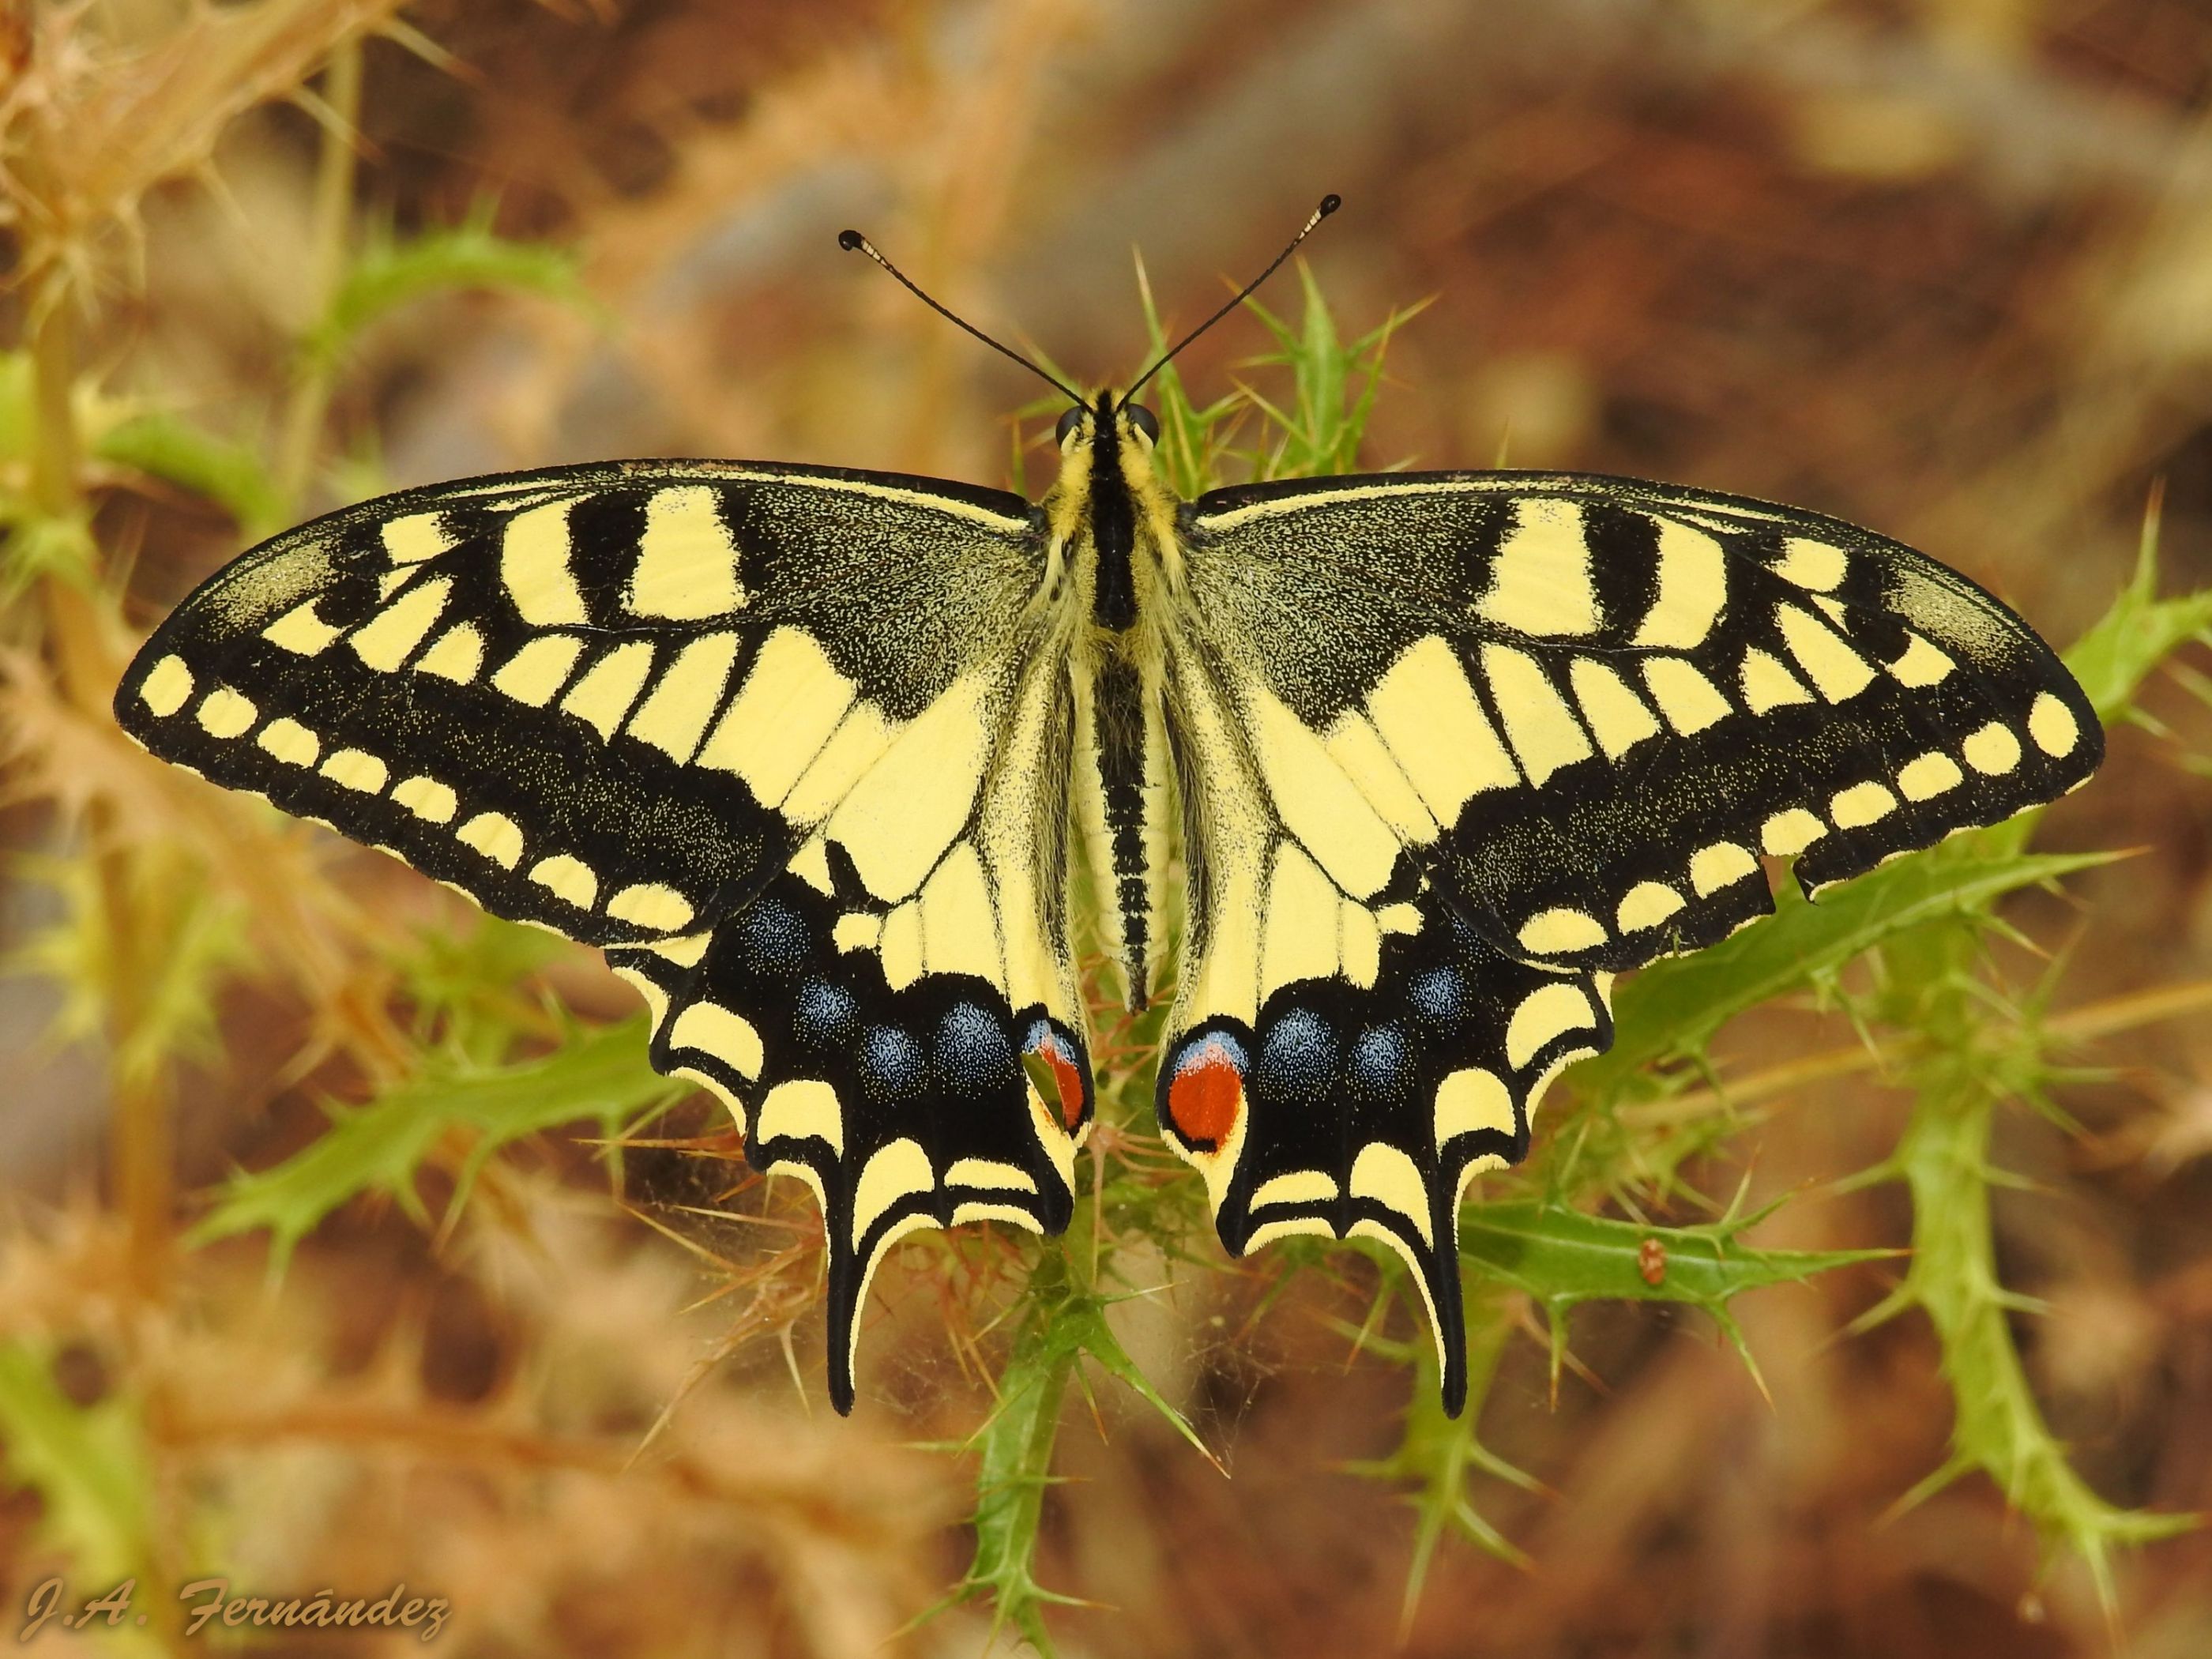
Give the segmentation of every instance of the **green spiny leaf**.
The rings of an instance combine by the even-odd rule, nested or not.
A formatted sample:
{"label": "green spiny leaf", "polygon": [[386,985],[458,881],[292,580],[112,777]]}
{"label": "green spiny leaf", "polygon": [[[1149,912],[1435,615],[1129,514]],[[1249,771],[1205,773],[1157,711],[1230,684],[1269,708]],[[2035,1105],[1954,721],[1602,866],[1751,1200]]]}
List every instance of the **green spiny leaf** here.
{"label": "green spiny leaf", "polygon": [[586,1031],[543,1058],[485,1069],[465,1064],[437,1067],[359,1109],[334,1111],[332,1127],[301,1152],[269,1170],[241,1174],[230,1182],[189,1239],[193,1245],[264,1227],[272,1233],[272,1262],[279,1270],[293,1247],[349,1198],[371,1191],[388,1194],[419,1218],[427,1220],[415,1182],[421,1167],[450,1132],[464,1132],[470,1140],[453,1204],[458,1208],[485,1159],[519,1138],[580,1120],[594,1120],[608,1136],[681,1094],[684,1086],[655,1075],[646,1064],[647,1021],[638,1018]]}
{"label": "green spiny leaf", "polygon": [[993,1601],[994,1626],[1011,1624],[1047,1659],[1054,1651],[1043,1620],[1043,1607],[1073,1600],[1038,1585],[1032,1568],[1066,1386],[1083,1351],[1078,1322],[1064,1296],[1049,1286],[1065,1286],[1065,1267],[1049,1250],[1041,1259],[1031,1288],[1032,1305],[998,1380],[998,1405],[970,1444],[978,1455],[974,1558],[954,1599],[988,1594]]}
{"label": "green spiny leaf", "polygon": [[412,950],[396,963],[404,998],[413,1009],[415,1030],[424,1042],[439,1041],[459,1060],[479,1068],[495,1066],[506,1056],[520,1032],[550,1033],[553,1016],[542,1001],[542,989],[532,994],[536,975],[565,947],[545,932],[484,915],[456,931],[432,930],[420,936]]}
{"label": "green spiny leaf", "polygon": [[1379,388],[1389,341],[1421,307],[1394,312],[1377,327],[1349,345],[1343,343],[1317,281],[1302,261],[1303,322],[1296,331],[1255,300],[1245,302],[1275,337],[1279,350],[1258,361],[1291,368],[1293,399],[1286,412],[1249,386],[1243,392],[1278,432],[1273,449],[1257,459],[1257,476],[1265,478],[1315,477],[1354,471]]}
{"label": "green spiny leaf", "polygon": [[387,234],[373,238],[354,258],[325,316],[301,342],[309,371],[327,374],[373,324],[400,307],[433,293],[468,289],[491,289],[536,292],[587,310],[593,304],[581,284],[574,255],[562,248],[502,239],[491,230],[489,209],[482,207],[460,225],[428,232],[403,241]]}
{"label": "green spiny leaf", "polygon": [[[1357,1474],[1411,1483],[1419,1521],[1401,1617],[1408,1629],[1437,1547],[1447,1533],[1462,1536],[1501,1559],[1525,1566],[1528,1560],[1474,1505],[1468,1486],[1478,1473],[1533,1491],[1535,1481],[1488,1449],[1479,1437],[1481,1406],[1514,1324],[1512,1292],[1522,1293],[1545,1308],[1553,1325],[1554,1377],[1563,1350],[1565,1317],[1580,1303],[1600,1298],[1677,1303],[1704,1308],[1742,1346],[1727,1305],[1739,1293],[1899,1254],[1877,1249],[1813,1252],[1762,1249],[1745,1243],[1740,1236],[1771,1211],[1692,1227],[1658,1225],[1594,1216],[1546,1201],[1474,1203],[1463,1208],[1460,1228],[1460,1255],[1476,1273],[1468,1298],[1469,1406],[1457,1420],[1444,1417],[1432,1344],[1410,1343],[1415,1372],[1403,1437],[1389,1458],[1353,1466]],[[1402,1269],[1385,1259],[1385,1278],[1402,1279]]]}
{"label": "green spiny leaf", "polygon": [[20,868],[50,883],[64,899],[64,915],[0,963],[0,973],[35,973],[51,978],[64,994],[53,1034],[63,1042],[98,1037],[111,1030],[117,1010],[130,1010],[112,1063],[118,1079],[134,1085],[153,1079],[176,1060],[210,1058],[216,1050],[215,999],[219,987],[249,956],[240,911],[213,891],[197,870],[158,851],[135,852],[109,868],[87,854],[20,860]]}
{"label": "green spiny leaf", "polygon": [[[1890,1015],[1926,1035],[1909,1073],[1916,1096],[1911,1118],[1888,1167],[1905,1179],[1914,1202],[1913,1260],[1905,1284],[1862,1325],[1917,1304],[1935,1326],[1955,1407],[1951,1455],[1900,1503],[1909,1506],[1972,1470],[1986,1473],[2049,1543],[2069,1548],[2083,1561],[2107,1610],[2116,1602],[2109,1555],[2113,1546],[2145,1542],[2194,1527],[2195,1516],[2135,1512],[2108,1503],[2075,1472],[2034,1397],[2009,1324],[2021,1301],[2000,1282],[1990,1205],[1990,1143],[1996,1110],[2004,1099],[2037,1095],[2046,1071],[2045,1041],[2033,1016],[1985,994],[1970,911],[1949,927],[1931,927],[1900,939],[1891,950]],[[2066,655],[2102,717],[2118,717],[2136,688],[2171,653],[2212,624],[2212,590],[2166,602],[2155,599],[2157,514],[2148,514],[2136,574],[2106,614]],[[1972,837],[1981,856],[2002,856],[2024,845],[2037,815],[2027,814]]]}
{"label": "green spiny leaf", "polygon": [[2033,1395],[2008,1318],[2018,1304],[1999,1280],[1989,1201],[1988,1147],[1993,1117],[2014,1066],[1984,1066],[1974,1032],[1961,1026],[1984,1018],[1966,1009],[1966,994],[1960,984],[1930,978],[1925,1015],[1937,1028],[1949,1027],[1919,1069],[1914,1112],[1893,1161],[1913,1195],[1913,1263],[1893,1304],[1922,1307],[1936,1331],[1954,1404],[1952,1454],[1937,1471],[1901,1501],[1909,1506],[1972,1469],[1985,1472],[2049,1541],[2068,1547],[2083,1560],[2107,1609],[2115,1603],[2109,1554],[2112,1545],[2144,1543],[2196,1527],[2197,1516],[2136,1512],[2108,1503],[2075,1474]]}
{"label": "green spiny leaf", "polygon": [[[1401,1604],[1400,1641],[1407,1637],[1438,1547],[1448,1534],[1461,1536],[1501,1559],[1524,1568],[1534,1564],[1474,1506],[1468,1489],[1474,1475],[1486,1474],[1525,1491],[1541,1491],[1541,1484],[1491,1450],[1479,1437],[1480,1409],[1467,1410],[1455,1419],[1445,1415],[1434,1345],[1422,1341],[1413,1345],[1413,1385],[1400,1443],[1387,1458],[1351,1464],[1350,1472],[1374,1479],[1413,1484],[1409,1499],[1417,1511],[1416,1534]],[[1509,1297],[1478,1289],[1467,1298],[1470,1395],[1478,1401],[1486,1396],[1516,1322]]]}
{"label": "green spiny leaf", "polygon": [[2156,598],[2159,516],[2155,505],[2146,515],[2136,570],[2106,614],[2065,653],[2065,660],[2103,720],[2112,720],[2124,711],[2139,684],[2179,647],[2212,629],[2212,588],[2165,601]]}
{"label": "green spiny leaf", "polygon": [[55,1383],[52,1353],[24,1341],[0,1342],[0,1442],[9,1480],[39,1492],[44,1506],[39,1528],[47,1541],[69,1554],[73,1570],[86,1582],[106,1585],[146,1571],[152,1470],[143,1426],[133,1404],[119,1394],[83,1407],[70,1401]]}
{"label": "green spiny leaf", "polygon": [[989,1595],[998,1625],[1012,1625],[1044,1656],[1053,1651],[1042,1613],[1048,1604],[1078,1605],[1075,1599],[1045,1589],[1035,1580],[1034,1564],[1045,1492],[1052,1482],[1050,1467],[1066,1388],[1086,1355],[1128,1386],[1207,1460],[1220,1467],[1187,1420],[1143,1375],[1106,1322],[1109,1300],[1076,1287],[1065,1250],[1048,1247],[1040,1254],[1029,1285],[1022,1327],[998,1382],[998,1405],[969,1444],[978,1455],[975,1559],[954,1599]]}
{"label": "green spiny leaf", "polygon": [[1691,1226],[1657,1225],[1593,1215],[1540,1200],[1467,1206],[1461,1220],[1461,1255],[1483,1274],[1529,1295],[1554,1312],[1598,1298],[1691,1304],[1717,1312],[1745,1290],[1808,1279],[1834,1269],[1897,1254],[1880,1249],[1805,1251],[1759,1249],[1743,1243],[1738,1235],[1759,1218]]}
{"label": "green spiny leaf", "polygon": [[1110,1374],[1121,1380],[1171,1426],[1193,1448],[1218,1469],[1222,1467],[1185,1416],[1161,1395],[1127,1352],[1106,1321],[1107,1300],[1086,1295],[1066,1305],[1060,1315],[1060,1322],[1072,1327],[1080,1350]]}
{"label": "green spiny leaf", "polygon": [[1616,1002],[1616,1042],[1608,1053],[1583,1062],[1569,1074],[1585,1095],[1603,1097],[1652,1061],[1697,1053],[1729,1018],[1802,986],[1906,930],[1946,916],[1977,914],[1997,896],[2109,861],[2112,855],[1987,854],[1963,837],[1943,847],[1885,866],[1809,902],[1787,884],[1778,896],[1777,913],[1705,951],[1655,964],[1623,986]]}
{"label": "green spiny leaf", "polygon": [[98,553],[88,520],[80,512],[58,517],[40,515],[24,504],[0,501],[0,607],[10,606],[40,579],[51,576],[88,592],[97,586]]}
{"label": "green spiny leaf", "polygon": [[[1185,499],[1193,499],[1219,483],[1219,462],[1224,452],[1224,434],[1241,409],[1243,399],[1234,393],[1205,410],[1194,404],[1176,368],[1171,363],[1161,368],[1140,396],[1154,410],[1161,425],[1161,435],[1155,450],[1156,462],[1169,486]],[[1140,257],[1136,264],[1139,289],[1150,345],[1147,357],[1155,358],[1167,350],[1170,343],[1157,309],[1146,272]]]}
{"label": "green spiny leaf", "polygon": [[1272,450],[1259,459],[1258,476],[1264,478],[1313,477],[1346,469],[1330,465],[1344,413],[1351,369],[1328,307],[1314,288],[1309,269],[1299,261],[1304,304],[1302,325],[1295,328],[1254,298],[1245,302],[1274,337],[1278,349],[1256,360],[1261,363],[1286,367],[1291,371],[1291,398],[1286,410],[1248,386],[1245,393],[1264,415],[1277,434]]}
{"label": "green spiny leaf", "polygon": [[248,540],[258,541],[283,526],[288,507],[261,454],[254,448],[219,436],[173,412],[150,412],[127,418],[97,437],[93,447],[95,456],[111,464],[125,466],[197,494],[228,511]]}

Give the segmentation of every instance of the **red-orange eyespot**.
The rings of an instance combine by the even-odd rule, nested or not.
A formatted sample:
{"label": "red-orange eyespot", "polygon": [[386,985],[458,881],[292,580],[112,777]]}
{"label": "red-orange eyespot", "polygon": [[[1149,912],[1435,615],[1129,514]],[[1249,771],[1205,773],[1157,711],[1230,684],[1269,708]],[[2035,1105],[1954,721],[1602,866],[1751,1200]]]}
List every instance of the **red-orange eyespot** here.
{"label": "red-orange eyespot", "polygon": [[1082,1123],[1085,1104],[1085,1074],[1080,1062],[1070,1054],[1066,1042],[1040,1021],[1021,1060],[1039,1098],[1049,1102],[1056,1098],[1062,1125],[1073,1135]]}
{"label": "red-orange eyespot", "polygon": [[1217,1038],[1185,1054],[1168,1089],[1168,1111],[1176,1129],[1188,1142],[1218,1147],[1233,1130],[1242,1103],[1242,1069],[1225,1044]]}
{"label": "red-orange eyespot", "polygon": [[1051,1067],[1058,1086],[1060,1115],[1065,1127],[1072,1133],[1077,1129],[1082,1118],[1084,1102],[1083,1074],[1080,1068],[1055,1043],[1045,1048],[1043,1055]]}

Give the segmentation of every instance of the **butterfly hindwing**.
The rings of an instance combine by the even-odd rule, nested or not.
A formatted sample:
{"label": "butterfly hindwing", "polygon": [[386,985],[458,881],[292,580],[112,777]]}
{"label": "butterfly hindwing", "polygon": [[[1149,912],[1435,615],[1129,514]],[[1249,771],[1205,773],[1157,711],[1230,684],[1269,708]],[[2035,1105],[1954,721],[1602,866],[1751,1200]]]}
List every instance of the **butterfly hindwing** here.
{"label": "butterfly hindwing", "polygon": [[[993,1218],[1048,1233],[1065,1228],[1073,1204],[1073,1160],[1092,1109],[1086,1048],[1060,996],[1014,1006],[997,977],[964,971],[929,971],[894,985],[883,952],[838,944],[850,917],[882,915],[841,854],[827,891],[810,875],[787,871],[710,933],[657,945],[611,949],[610,962],[644,993],[655,1017],[651,1059],[657,1070],[699,1080],[730,1103],[746,1129],[749,1162],[799,1174],[821,1200],[827,1239],[830,1393],[839,1411],[851,1410],[859,1316],[872,1271],[890,1246],[914,1229]],[[1030,1080],[1024,1057],[1042,1059],[1057,1085],[1048,1099]]]}
{"label": "butterfly hindwing", "polygon": [[[1600,981],[1584,974],[1558,975],[1502,956],[1428,889],[1403,906],[1409,914],[1382,940],[1371,975],[1318,974],[1275,986],[1250,1019],[1218,1012],[1180,1024],[1161,1060],[1157,1111],[1170,1144],[1208,1174],[1220,1238],[1234,1255],[1295,1233],[1378,1239],[1407,1261],[1430,1312],[1447,1411],[1456,1415],[1467,1395],[1465,1334],[1457,1256],[1457,1210],[1468,1179],[1481,1170],[1507,1168],[1526,1156],[1533,1112],[1548,1080],[1570,1061],[1609,1045],[1612,1023]],[[1265,915],[1290,925],[1297,895],[1265,896]]]}
{"label": "butterfly hindwing", "polygon": [[1222,1242],[1237,1255],[1291,1233],[1374,1237],[1410,1265],[1431,1312],[1447,1406],[1456,1412],[1467,1386],[1457,1243],[1457,1204],[1471,1174],[1523,1158],[1534,1109],[1548,1079],[1574,1058],[1604,1048],[1612,1033],[1601,976],[1522,963],[1502,953],[1453,907],[1325,751],[1253,676],[1247,658],[1203,637],[1201,617],[1171,653],[1165,712],[1183,799],[1187,904],[1182,975],[1160,1060],[1155,1110],[1168,1142],[1205,1176]]}
{"label": "butterfly hindwing", "polygon": [[[822,1197],[830,1232],[832,1397],[850,1408],[852,1337],[867,1276],[886,1247],[911,1227],[992,1215],[1056,1231],[1068,1216],[1073,1152],[1088,1121],[1091,1088],[1064,915],[1068,698],[1027,610],[1045,556],[1030,507],[1014,497],[918,480],[814,470],[638,462],[476,481],[374,501],[287,532],[211,578],[158,629],[118,690],[118,719],[155,753],[393,852],[499,913],[600,945],[653,1006],[654,1066],[707,1083],[732,1107],[756,1166],[799,1171]],[[1022,1066],[1024,1054],[1044,1064],[1049,1104]]]}

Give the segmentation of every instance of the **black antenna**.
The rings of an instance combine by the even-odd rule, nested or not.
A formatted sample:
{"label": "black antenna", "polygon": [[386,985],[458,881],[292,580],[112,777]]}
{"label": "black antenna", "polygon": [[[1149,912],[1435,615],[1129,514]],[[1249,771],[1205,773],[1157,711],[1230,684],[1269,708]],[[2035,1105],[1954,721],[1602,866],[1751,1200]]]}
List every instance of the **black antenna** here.
{"label": "black antenna", "polygon": [[838,243],[845,250],[862,252],[936,312],[985,344],[1024,367],[1050,384],[1079,407],[1086,406],[1085,398],[1024,356],[988,336],[933,299],[889,260],[862,234],[848,228],[839,234]]}
{"label": "black antenna", "polygon": [[1341,206],[1341,196],[1333,192],[1325,195],[1305,224],[1263,271],[1203,323],[1170,349],[1121,394],[1119,406],[1126,406],[1139,389],[1198,337],[1231,313],[1261,285],[1325,219]]}

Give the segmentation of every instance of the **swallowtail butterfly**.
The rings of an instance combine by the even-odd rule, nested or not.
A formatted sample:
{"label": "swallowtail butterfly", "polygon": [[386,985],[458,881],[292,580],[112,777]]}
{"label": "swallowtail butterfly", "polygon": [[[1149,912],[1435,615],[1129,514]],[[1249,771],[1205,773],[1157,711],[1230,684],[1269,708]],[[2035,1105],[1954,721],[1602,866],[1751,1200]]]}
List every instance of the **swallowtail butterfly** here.
{"label": "swallowtail butterfly", "polygon": [[1168,939],[1181,939],[1155,1096],[1160,1133],[1204,1177],[1222,1243],[1235,1255],[1290,1234],[1371,1237],[1406,1259],[1427,1300],[1451,1411],[1467,1390],[1455,1231],[1468,1177],[1523,1158],[1537,1102],[1562,1066],[1608,1046],[1613,975],[1716,940],[1773,908],[1760,857],[1790,858],[1807,892],[2080,785],[2101,759],[2101,730],[2079,686],[2020,617],[1967,580],[1896,542],[1818,514],[1667,484],[1572,473],[1443,471],[1257,483],[1177,500],[1154,468],[1157,418],[1127,393],[1060,388],[1060,475],[1041,502],[954,482],[794,465],[655,459],[546,470],[418,488],[333,513],[258,545],[206,581],[155,631],[120,684],[116,716],[153,753],[391,852],[487,907],[598,947],[650,1005],[653,1067],[702,1084],[730,1106],[757,1167],[794,1171],[817,1192],[828,1232],[829,1391],[849,1411],[858,1317],[873,1267],[908,1231],[992,1218],[1048,1234],[1066,1226],[1095,1098],[1073,945],[1070,859],[1085,858],[1130,1006],[1153,996]]}

